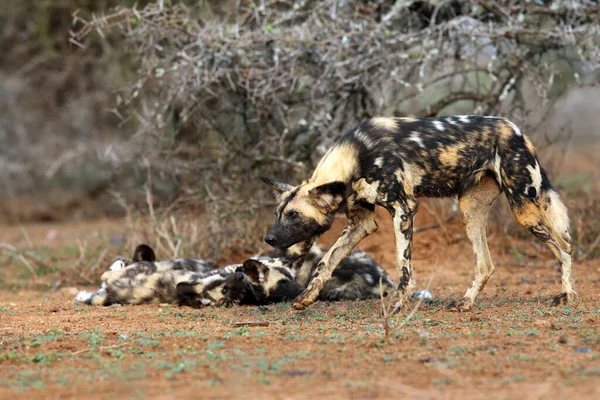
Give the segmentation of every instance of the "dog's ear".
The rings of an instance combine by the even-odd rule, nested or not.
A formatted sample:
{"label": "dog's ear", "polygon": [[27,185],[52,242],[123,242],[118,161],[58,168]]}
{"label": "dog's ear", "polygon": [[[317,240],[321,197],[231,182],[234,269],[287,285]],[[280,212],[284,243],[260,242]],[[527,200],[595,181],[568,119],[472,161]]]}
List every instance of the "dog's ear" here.
{"label": "dog's ear", "polygon": [[236,270],[242,272],[248,279],[254,285],[258,286],[265,282],[268,278],[269,273],[269,269],[265,265],[258,261],[253,259],[249,259],[244,261],[243,265]]}
{"label": "dog's ear", "polygon": [[262,176],[261,179],[263,182],[271,186],[273,190],[273,192],[278,202],[279,201],[281,200],[281,194],[285,192],[293,190],[295,188],[294,186],[290,184],[277,181],[267,177]]}
{"label": "dog's ear", "polygon": [[142,261],[155,262],[156,258],[154,250],[149,246],[145,244],[140,244],[135,248],[134,253],[132,259],[132,263],[136,263]]}
{"label": "dog's ear", "polygon": [[309,195],[313,204],[328,211],[336,210],[344,200],[346,196],[346,183],[339,181],[335,181],[333,182],[325,183],[310,190]]}

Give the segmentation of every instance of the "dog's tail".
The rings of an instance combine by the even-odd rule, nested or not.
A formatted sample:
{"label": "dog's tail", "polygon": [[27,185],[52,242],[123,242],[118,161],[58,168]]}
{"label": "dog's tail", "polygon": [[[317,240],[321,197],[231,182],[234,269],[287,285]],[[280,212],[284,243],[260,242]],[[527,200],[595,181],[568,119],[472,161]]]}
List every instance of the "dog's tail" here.
{"label": "dog's tail", "polygon": [[551,184],[545,171],[541,166],[538,158],[531,142],[512,122],[504,121],[505,136],[508,140],[501,141],[496,154],[496,172],[500,179],[502,188],[505,192],[512,210],[520,224],[531,230],[536,236],[540,235],[540,229],[544,229],[563,249],[570,248],[569,219],[567,210],[558,193]]}
{"label": "dog's tail", "polygon": [[106,306],[111,304],[107,304],[107,295],[105,290],[102,288],[95,293],[84,291],[80,291],[74,300],[78,302],[90,305],[99,306]]}
{"label": "dog's tail", "polygon": [[562,201],[558,193],[554,189],[550,189],[542,193],[542,199],[543,205],[542,209],[549,223],[552,227],[562,238],[569,243],[571,239],[569,231],[570,223],[566,206]]}

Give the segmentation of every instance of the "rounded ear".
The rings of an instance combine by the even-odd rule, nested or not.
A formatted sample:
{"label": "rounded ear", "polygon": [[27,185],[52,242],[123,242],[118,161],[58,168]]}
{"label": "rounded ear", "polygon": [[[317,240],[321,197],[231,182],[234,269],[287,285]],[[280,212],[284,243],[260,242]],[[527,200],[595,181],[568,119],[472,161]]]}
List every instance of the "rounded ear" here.
{"label": "rounded ear", "polygon": [[312,201],[316,206],[321,207],[329,211],[338,208],[344,200],[346,196],[346,183],[339,181],[335,181],[333,182],[325,183],[310,190],[309,195]]}
{"label": "rounded ear", "polygon": [[149,246],[145,244],[140,244],[135,248],[134,253],[132,259],[132,263],[136,263],[142,261],[155,262],[156,258],[154,250]]}
{"label": "rounded ear", "polygon": [[278,201],[279,201],[282,193],[293,190],[295,188],[294,186],[290,184],[277,181],[267,177],[261,176],[261,180],[272,187],[274,194]]}
{"label": "rounded ear", "polygon": [[242,266],[236,270],[242,272],[248,279],[251,283],[258,286],[268,278],[269,270],[265,265],[258,261],[253,259],[248,259],[244,261]]}

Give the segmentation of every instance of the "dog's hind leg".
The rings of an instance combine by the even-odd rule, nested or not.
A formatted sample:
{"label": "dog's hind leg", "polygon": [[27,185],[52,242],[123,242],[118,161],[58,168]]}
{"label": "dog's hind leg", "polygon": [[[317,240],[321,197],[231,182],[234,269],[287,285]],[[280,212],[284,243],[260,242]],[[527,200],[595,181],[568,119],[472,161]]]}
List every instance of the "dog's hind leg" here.
{"label": "dog's hind leg", "polygon": [[349,201],[347,214],[349,221],[342,234],[321,260],[318,264],[306,289],[293,302],[293,308],[297,310],[303,310],[316,300],[323,286],[330,278],[334,270],[340,263],[360,241],[377,230],[377,226],[374,214],[374,204],[367,204],[360,202]]}
{"label": "dog's hind leg", "polygon": [[398,292],[399,298],[393,309],[394,313],[400,311],[410,298],[415,285],[412,263],[412,252],[413,220],[418,208],[418,201],[412,197],[396,203],[392,205],[391,211],[393,218],[396,246],[396,268],[397,278],[399,282],[398,287]]}
{"label": "dog's hind leg", "polygon": [[456,303],[451,303],[447,308],[450,310],[465,311],[469,311],[473,305],[477,297],[493,273],[494,269],[488,246],[486,234],[486,229],[488,216],[491,206],[501,193],[501,191],[497,183],[492,177],[486,176],[475,186],[463,194],[459,198],[459,204],[465,228],[466,234],[472,245],[476,261],[474,279],[462,299]]}

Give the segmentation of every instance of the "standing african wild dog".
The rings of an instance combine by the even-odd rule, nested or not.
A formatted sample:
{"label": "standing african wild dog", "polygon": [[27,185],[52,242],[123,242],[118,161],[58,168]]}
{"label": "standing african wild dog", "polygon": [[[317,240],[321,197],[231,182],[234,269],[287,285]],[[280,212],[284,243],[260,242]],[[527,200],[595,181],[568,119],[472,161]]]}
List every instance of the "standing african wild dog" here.
{"label": "standing african wild dog", "polygon": [[555,297],[555,304],[571,302],[575,296],[571,275],[571,250],[567,210],[541,167],[531,142],[513,123],[503,118],[474,116],[451,116],[423,119],[375,117],[353,128],[335,143],[320,161],[311,178],[296,187],[266,178],[262,179],[275,188],[280,202],[276,211],[276,220],[265,238],[266,242],[276,248],[285,248],[328,230],[337,211],[345,210],[349,224],[320,262],[307,289],[292,303],[295,309],[304,309],[314,301],[338,264],[361,240],[377,230],[374,214],[375,205],[383,206],[392,214],[396,239],[396,267],[400,295],[396,309],[404,305],[414,287],[411,253],[413,219],[418,207],[417,197],[458,197],[466,233],[472,244],[476,259],[475,276],[463,299],[451,308],[461,311],[470,310],[475,300],[494,270],[486,239],[487,217],[492,204],[504,190],[517,221],[550,247],[562,267],[562,293]]}

